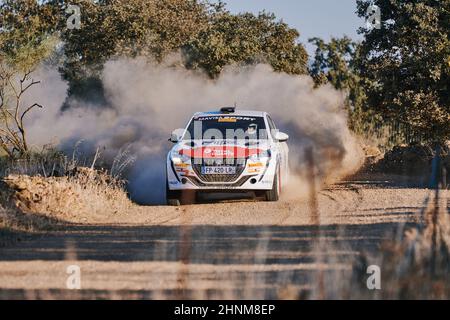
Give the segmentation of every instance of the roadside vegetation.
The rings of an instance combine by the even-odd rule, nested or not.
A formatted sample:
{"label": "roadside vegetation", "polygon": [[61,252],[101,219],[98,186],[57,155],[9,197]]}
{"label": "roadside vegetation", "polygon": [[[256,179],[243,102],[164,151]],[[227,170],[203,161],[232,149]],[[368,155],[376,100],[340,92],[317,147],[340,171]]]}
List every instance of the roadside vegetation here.
{"label": "roadside vegetation", "polygon": [[[116,156],[115,166],[109,171],[96,167],[95,163],[99,155],[90,160],[89,164],[76,158],[76,151],[69,157],[53,149],[40,152],[29,153],[25,159],[9,159],[5,157],[0,158],[0,175],[2,179],[0,183],[0,230],[2,234],[0,238],[0,244],[10,238],[14,239],[16,234],[45,232],[72,223],[83,223],[107,215],[113,215],[127,211],[134,206],[128,197],[124,187],[125,182],[120,177],[120,171],[124,164],[122,155]],[[129,162],[133,160],[129,158],[123,158]]]}

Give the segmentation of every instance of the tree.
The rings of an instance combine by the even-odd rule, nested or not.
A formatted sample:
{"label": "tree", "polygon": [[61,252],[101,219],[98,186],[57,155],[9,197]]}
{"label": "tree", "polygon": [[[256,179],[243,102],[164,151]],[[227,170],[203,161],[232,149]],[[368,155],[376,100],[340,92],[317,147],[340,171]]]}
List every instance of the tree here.
{"label": "tree", "polygon": [[314,78],[316,85],[320,85],[329,82],[338,90],[347,90],[353,87],[353,80],[355,76],[355,71],[352,67],[352,61],[355,54],[356,44],[349,37],[344,37],[340,39],[336,38],[331,38],[330,42],[328,43],[318,37],[307,40],[316,46],[314,60],[309,69],[310,74]]}
{"label": "tree", "polygon": [[51,29],[51,19],[46,7],[40,6],[37,1],[28,0],[6,1],[0,5],[0,43],[0,147],[9,157],[24,156],[28,153],[29,148],[24,120],[27,114],[37,107],[43,108],[37,102],[30,105],[23,105],[23,98],[29,89],[39,83],[32,75],[39,63],[49,56],[55,46],[56,39],[47,32]]}
{"label": "tree", "polygon": [[[25,57],[20,55],[20,53],[24,47],[39,47],[42,41],[44,41],[58,29],[60,17],[58,8],[43,1],[33,0],[5,0],[0,2],[0,26],[2,42],[0,48],[2,53],[10,58],[17,57],[16,62],[19,60],[24,60]],[[30,50],[27,54],[34,54]],[[32,56],[28,58],[34,59]]]}
{"label": "tree", "polygon": [[365,101],[365,95],[361,83],[361,77],[358,69],[355,65],[359,50],[357,44],[347,37],[341,38],[331,38],[329,44],[319,38],[313,38],[308,41],[316,46],[314,60],[309,69],[309,73],[313,78],[317,87],[328,82],[338,90],[347,92],[347,104],[353,112],[360,110]]}
{"label": "tree", "polygon": [[[180,48],[187,42],[194,38],[207,22],[207,14],[206,5],[193,0],[100,0],[95,2],[88,0],[73,0],[64,2],[81,6],[81,28],[69,30],[62,25],[62,37],[66,58],[61,69],[63,76],[70,83],[69,95],[85,96],[87,92],[102,94],[101,82],[98,80],[104,63],[115,56],[125,56],[129,57],[142,56],[154,61],[161,62],[170,54]],[[61,10],[65,7],[64,3]]]}
{"label": "tree", "polygon": [[[30,20],[39,21],[38,35],[49,34],[56,31],[60,34],[64,57],[60,71],[69,84],[69,96],[83,99],[104,101],[101,73],[104,63],[112,58],[120,56],[132,57],[143,56],[152,61],[161,62],[174,52],[181,52],[183,57],[182,63],[189,69],[202,69],[212,77],[216,77],[227,64],[251,64],[261,62],[270,63],[275,70],[295,74],[307,74],[307,54],[303,46],[296,41],[300,34],[282,21],[277,21],[274,15],[263,12],[258,15],[247,13],[234,15],[225,9],[222,2],[211,3],[201,0],[42,0],[19,0],[16,5],[13,0],[7,0],[8,4],[4,9],[6,25],[13,25]],[[81,29],[68,29],[65,24],[68,17],[64,13],[68,4],[80,6],[81,12]],[[21,47],[16,43],[11,47]]]}
{"label": "tree", "polygon": [[183,61],[188,68],[205,70],[211,77],[217,76],[225,65],[236,63],[248,64],[262,61],[270,63],[275,70],[297,74],[306,73],[307,54],[302,45],[296,43],[298,32],[288,27],[285,23],[276,21],[274,15],[263,13],[257,16],[250,14],[233,15],[224,9],[224,4],[220,2],[215,4],[194,0],[101,0],[94,2],[83,0],[72,0],[70,4],[78,4],[82,9],[82,27],[78,30],[63,30],[64,50],[67,58],[62,69],[65,79],[70,82],[70,94],[85,94],[89,88],[96,87],[101,91],[101,83],[98,79],[104,63],[111,58],[117,56],[125,56],[130,57],[143,56],[160,63],[173,52],[181,51],[185,60]]}
{"label": "tree", "polygon": [[258,62],[265,62],[271,64],[274,70],[294,74],[307,74],[307,54],[303,46],[296,42],[299,35],[298,31],[289,27],[283,21],[277,21],[274,15],[263,12],[256,16],[250,13],[234,15],[220,7],[210,18],[210,22],[207,29],[202,30],[198,36],[184,48],[188,61],[187,65],[191,68],[200,68],[208,72],[211,77],[217,76],[222,70],[224,66],[231,64],[250,64]]}
{"label": "tree", "polygon": [[350,127],[357,131],[364,130],[366,122],[370,122],[373,115],[364,110],[366,101],[366,96],[364,90],[363,82],[367,80],[362,77],[356,64],[355,63],[358,59],[359,49],[359,45],[347,37],[341,38],[332,38],[328,43],[319,38],[312,38],[308,41],[316,46],[314,59],[309,68],[309,72],[315,82],[316,87],[329,83],[336,89],[340,90],[346,94],[346,106],[348,110]]}
{"label": "tree", "polygon": [[362,28],[360,31],[365,37],[361,45],[359,58],[357,62],[360,74],[366,79],[365,89],[368,99],[368,107],[375,111],[385,119],[394,119],[409,126],[413,131],[423,136],[428,140],[441,143],[450,138],[450,104],[448,90],[450,65],[449,61],[450,53],[449,33],[450,29],[450,0],[426,0],[404,1],[378,0],[371,1],[359,0],[357,4],[359,17],[365,17],[369,5],[374,4],[380,8],[382,17],[382,29],[372,29]]}

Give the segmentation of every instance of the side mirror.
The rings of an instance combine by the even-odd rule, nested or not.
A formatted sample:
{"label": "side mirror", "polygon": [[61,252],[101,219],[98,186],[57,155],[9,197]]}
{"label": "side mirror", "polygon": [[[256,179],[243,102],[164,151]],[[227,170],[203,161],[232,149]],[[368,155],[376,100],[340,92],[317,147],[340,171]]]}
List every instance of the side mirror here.
{"label": "side mirror", "polygon": [[286,142],[289,138],[289,136],[285,133],[278,131],[277,131],[274,136],[274,139],[278,141],[279,142]]}
{"label": "side mirror", "polygon": [[178,130],[173,131],[169,139],[167,140],[173,143],[175,143],[179,142],[181,137],[180,136],[177,131]]}

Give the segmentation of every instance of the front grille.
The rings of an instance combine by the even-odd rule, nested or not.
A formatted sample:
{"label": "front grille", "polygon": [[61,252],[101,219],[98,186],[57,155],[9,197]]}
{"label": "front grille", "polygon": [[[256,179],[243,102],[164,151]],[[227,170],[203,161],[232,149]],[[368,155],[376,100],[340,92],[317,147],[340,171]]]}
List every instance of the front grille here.
{"label": "front grille", "polygon": [[[194,159],[192,159],[192,167],[194,171],[201,181],[207,183],[220,183],[218,182],[227,183],[231,183],[236,181],[240,177],[244,170],[246,165],[246,159],[202,159],[200,163],[194,163]],[[222,174],[218,174],[202,175],[202,166],[231,166],[236,167],[236,173],[232,175]]]}
{"label": "front grille", "polygon": [[224,187],[222,188],[233,187],[239,187],[246,183],[249,179],[253,177],[253,175],[251,176],[244,176],[235,182],[231,183],[224,183],[220,184],[220,183],[212,185],[201,181],[197,178],[192,176],[187,178],[192,182],[192,183],[199,187],[212,187],[217,188]]}

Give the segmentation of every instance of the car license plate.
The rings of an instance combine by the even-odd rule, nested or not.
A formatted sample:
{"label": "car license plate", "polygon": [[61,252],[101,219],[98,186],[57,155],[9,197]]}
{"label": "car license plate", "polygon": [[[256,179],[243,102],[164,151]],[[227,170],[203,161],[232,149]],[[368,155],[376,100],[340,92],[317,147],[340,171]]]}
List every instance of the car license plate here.
{"label": "car license plate", "polygon": [[202,175],[217,174],[232,175],[236,173],[236,167],[224,166],[203,166],[202,169]]}

